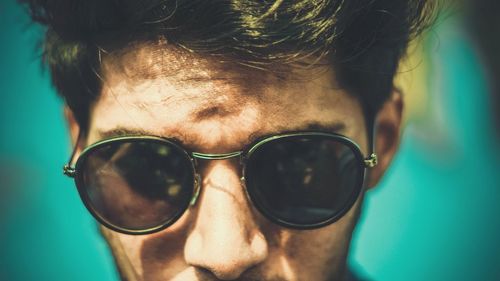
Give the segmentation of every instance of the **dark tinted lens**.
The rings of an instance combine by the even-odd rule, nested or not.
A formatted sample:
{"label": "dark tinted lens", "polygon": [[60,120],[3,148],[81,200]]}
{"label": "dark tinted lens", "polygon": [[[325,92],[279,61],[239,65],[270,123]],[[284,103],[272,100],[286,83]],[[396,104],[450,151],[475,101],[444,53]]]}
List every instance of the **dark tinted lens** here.
{"label": "dark tinted lens", "polygon": [[344,140],[326,136],[294,136],[282,138],[265,143],[252,152],[245,171],[245,175],[248,191],[255,203],[266,214],[287,224],[295,224],[301,226],[310,226],[332,220],[341,215],[351,207],[361,187],[364,170],[361,164],[360,154],[353,145],[349,145]]}
{"label": "dark tinted lens", "polygon": [[171,223],[181,215],[188,205],[193,191],[194,182],[192,165],[185,152],[173,144],[165,142],[150,140],[135,140],[133,141],[117,141],[98,146],[87,152],[81,163],[77,166],[81,192],[87,199],[87,204],[101,219],[115,227],[131,230],[144,230]]}

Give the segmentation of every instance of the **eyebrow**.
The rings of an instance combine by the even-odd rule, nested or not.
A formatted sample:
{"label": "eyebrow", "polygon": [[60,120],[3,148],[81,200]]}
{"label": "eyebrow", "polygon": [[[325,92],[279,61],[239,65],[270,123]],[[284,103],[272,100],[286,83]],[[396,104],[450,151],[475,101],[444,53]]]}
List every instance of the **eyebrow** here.
{"label": "eyebrow", "polygon": [[[304,131],[302,132],[310,131],[330,133],[338,133],[343,131],[346,127],[345,123],[341,122],[338,122],[327,124],[316,122],[309,122],[293,127],[279,127],[269,132],[264,133],[258,132],[250,134],[245,142],[245,144],[253,143],[260,139],[263,139],[275,135],[293,132]],[[173,135],[168,135],[156,132],[149,131],[138,128],[133,128],[117,127],[109,130],[99,130],[98,134],[101,140],[117,137],[128,136],[154,136],[172,140],[180,144],[188,146],[190,140],[185,136],[177,134]],[[200,137],[196,137],[195,139]]]}
{"label": "eyebrow", "polygon": [[294,127],[279,127],[269,132],[264,133],[264,134],[256,132],[249,135],[247,143],[252,143],[260,139],[263,139],[275,135],[288,133],[295,132],[305,132],[309,131],[331,133],[338,133],[343,131],[347,127],[343,122],[338,122],[326,124],[318,122],[306,122],[308,123],[298,125]]}
{"label": "eyebrow", "polygon": [[118,127],[108,130],[98,130],[98,134],[101,139],[105,139],[117,137],[128,136],[155,136],[160,137],[167,138],[171,139],[171,137],[163,136],[159,134],[138,128],[133,128]]}
{"label": "eyebrow", "polygon": [[341,122],[337,122],[330,124],[324,124],[317,122],[308,122],[302,129],[302,130],[307,131],[314,131],[331,132],[335,133],[340,131],[345,130],[346,126],[345,123]]}

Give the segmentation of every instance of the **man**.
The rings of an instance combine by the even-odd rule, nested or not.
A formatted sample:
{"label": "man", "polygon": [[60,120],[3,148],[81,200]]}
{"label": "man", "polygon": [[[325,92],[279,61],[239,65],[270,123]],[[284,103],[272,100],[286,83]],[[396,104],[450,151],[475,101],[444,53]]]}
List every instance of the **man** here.
{"label": "man", "polygon": [[102,224],[101,231],[111,248],[123,280],[353,280],[353,276],[346,267],[350,238],[358,218],[365,192],[377,184],[397,150],[403,104],[401,94],[393,86],[393,78],[409,40],[421,31],[430,20],[432,4],[418,0],[328,1],[158,1],[46,1],[27,1],[33,18],[48,27],[44,43],[44,60],[51,71],[53,83],[67,105],[65,111],[75,149],[63,172],[74,179],[83,202],[95,218]]}

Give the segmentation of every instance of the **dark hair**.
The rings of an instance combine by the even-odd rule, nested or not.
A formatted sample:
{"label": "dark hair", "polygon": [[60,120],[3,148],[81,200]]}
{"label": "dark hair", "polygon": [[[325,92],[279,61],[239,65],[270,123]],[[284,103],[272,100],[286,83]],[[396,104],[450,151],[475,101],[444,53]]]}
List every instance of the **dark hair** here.
{"label": "dark hair", "polygon": [[334,66],[340,86],[353,94],[358,95],[366,110],[376,112],[391,93],[395,73],[400,59],[404,53],[410,40],[428,26],[433,17],[435,0],[258,0],[27,0],[18,0],[28,7],[33,20],[47,26],[43,49],[44,63],[50,68],[53,84],[73,112],[81,127],[85,130],[88,125],[89,109],[91,104],[100,93],[101,82],[98,77],[100,70],[99,47],[111,52],[131,43],[165,38],[170,44],[196,52],[220,57],[248,67],[267,69],[276,64],[294,64],[308,57],[328,60]]}

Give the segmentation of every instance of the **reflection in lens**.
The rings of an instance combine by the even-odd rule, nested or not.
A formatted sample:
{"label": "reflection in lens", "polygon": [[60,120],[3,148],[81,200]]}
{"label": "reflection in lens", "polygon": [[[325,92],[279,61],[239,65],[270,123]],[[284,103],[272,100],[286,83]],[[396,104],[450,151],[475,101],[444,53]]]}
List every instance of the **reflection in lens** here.
{"label": "reflection in lens", "polygon": [[187,207],[193,190],[193,170],[191,162],[184,151],[170,143],[150,140],[112,142],[99,146],[88,152],[82,167],[82,181],[90,203],[91,207],[98,216],[113,226],[130,230],[144,230],[173,222]]}
{"label": "reflection in lens", "polygon": [[323,136],[292,136],[270,141],[259,146],[251,155],[245,171],[246,182],[249,194],[264,211],[281,220],[290,224],[310,225],[321,223],[330,219],[349,208],[360,187],[363,174],[363,169],[357,155],[352,148],[343,142],[336,139]]}

